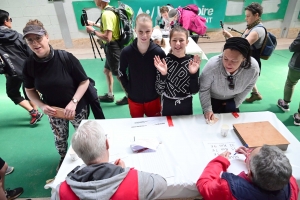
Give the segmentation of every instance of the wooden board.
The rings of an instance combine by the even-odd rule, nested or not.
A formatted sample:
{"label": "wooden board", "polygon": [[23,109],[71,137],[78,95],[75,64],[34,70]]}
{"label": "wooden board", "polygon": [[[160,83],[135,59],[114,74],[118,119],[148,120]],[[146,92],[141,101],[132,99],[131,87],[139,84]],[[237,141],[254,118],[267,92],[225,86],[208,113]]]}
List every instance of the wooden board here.
{"label": "wooden board", "polygon": [[273,145],[278,147],[284,151],[287,149],[289,143],[282,135],[270,122],[266,121],[261,121],[263,122],[255,122],[247,123],[233,124],[234,130],[239,138],[243,144],[244,145],[250,147],[259,147],[265,145],[263,144],[269,145]]}

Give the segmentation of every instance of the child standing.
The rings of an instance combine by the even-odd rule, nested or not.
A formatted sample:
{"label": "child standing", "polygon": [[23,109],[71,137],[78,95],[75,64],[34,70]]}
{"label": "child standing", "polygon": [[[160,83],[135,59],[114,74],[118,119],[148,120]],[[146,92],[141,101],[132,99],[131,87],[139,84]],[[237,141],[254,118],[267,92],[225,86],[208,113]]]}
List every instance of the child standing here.
{"label": "child standing", "polygon": [[158,71],[157,73],[156,88],[157,92],[161,95],[162,103],[162,116],[181,115],[188,115],[193,114],[192,103],[192,95],[199,91],[199,69],[201,61],[199,56],[197,55],[194,56],[185,54],[188,41],[188,31],[180,26],[177,26],[170,31],[170,41],[171,51],[165,59],[160,59],[159,56],[155,56],[154,60],[154,64]]}
{"label": "child standing", "polygon": [[162,58],[166,57],[164,51],[150,39],[153,31],[152,19],[148,14],[142,13],[136,17],[136,22],[135,30],[137,37],[130,46],[125,47],[122,51],[120,57],[119,76],[121,81],[124,88],[128,94],[128,100],[130,113],[133,118],[138,117],[144,117],[144,115],[149,117],[156,116],[160,116],[160,99],[155,89],[156,71],[157,71],[153,63],[153,59],[155,55],[158,55],[158,58]]}

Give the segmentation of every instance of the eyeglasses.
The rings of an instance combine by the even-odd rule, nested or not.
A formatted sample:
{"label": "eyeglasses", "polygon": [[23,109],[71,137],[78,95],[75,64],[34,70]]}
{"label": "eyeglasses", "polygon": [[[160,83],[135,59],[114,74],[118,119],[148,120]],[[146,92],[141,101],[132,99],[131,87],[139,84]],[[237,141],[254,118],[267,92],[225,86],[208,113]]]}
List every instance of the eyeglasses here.
{"label": "eyeglasses", "polygon": [[229,81],[229,85],[228,85],[230,90],[233,90],[235,86],[233,80],[234,79],[232,75],[228,75],[230,76],[227,76],[227,80]]}
{"label": "eyeglasses", "polygon": [[40,43],[42,41],[43,37],[44,36],[36,36],[35,38],[31,38],[27,39],[26,40],[28,44],[33,44],[35,42]]}

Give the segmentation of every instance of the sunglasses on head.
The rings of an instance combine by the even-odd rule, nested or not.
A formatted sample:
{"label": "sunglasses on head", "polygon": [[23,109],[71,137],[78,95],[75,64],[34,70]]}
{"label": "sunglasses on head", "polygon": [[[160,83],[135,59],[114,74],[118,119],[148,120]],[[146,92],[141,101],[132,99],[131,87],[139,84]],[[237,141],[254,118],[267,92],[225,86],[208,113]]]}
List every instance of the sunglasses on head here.
{"label": "sunglasses on head", "polygon": [[230,75],[228,76],[227,77],[228,82],[229,80],[229,85],[228,85],[230,90],[233,90],[235,85],[234,85],[233,81],[233,77],[234,76]]}

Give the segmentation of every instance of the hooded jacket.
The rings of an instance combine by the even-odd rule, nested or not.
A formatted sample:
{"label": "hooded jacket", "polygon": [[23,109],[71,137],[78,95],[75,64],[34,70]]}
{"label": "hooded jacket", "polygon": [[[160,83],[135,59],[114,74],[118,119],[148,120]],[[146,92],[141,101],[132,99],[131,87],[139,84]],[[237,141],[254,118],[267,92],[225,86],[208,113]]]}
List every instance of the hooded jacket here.
{"label": "hooded jacket", "polygon": [[[70,173],[66,179],[66,182],[79,199],[81,199],[110,200],[117,190],[118,190],[119,186],[128,174],[131,168],[122,168],[122,167],[107,163],[100,164],[95,164],[87,166],[82,166],[79,170],[74,173]],[[162,195],[167,189],[167,184],[165,179],[159,175],[143,172],[137,171],[137,178],[138,182],[136,183],[138,187],[138,199],[142,200],[147,199],[156,199]],[[58,185],[55,193],[52,194],[51,200],[59,200],[59,193],[60,185]]]}
{"label": "hooded jacket", "polygon": [[300,72],[300,32],[299,32],[297,37],[292,43],[289,48],[290,52],[293,52],[292,58],[290,59],[289,64],[288,63],[289,68],[296,70]]}
{"label": "hooded jacket", "polygon": [[155,86],[157,69],[154,65],[154,56],[156,55],[162,58],[166,58],[165,52],[156,44],[151,40],[148,49],[145,54],[141,54],[138,49],[137,44],[137,39],[135,39],[131,45],[124,48],[121,53],[120,57],[119,76],[123,86],[125,90],[128,94],[129,99],[137,103],[144,103],[152,101],[159,97],[156,91]]}
{"label": "hooded jacket", "polygon": [[[31,54],[32,52],[27,45],[23,39],[21,34],[16,31],[9,28],[5,26],[0,26],[0,50],[2,50],[9,58],[12,63],[13,67],[14,67],[17,74],[17,75],[21,76],[23,68],[24,62]],[[3,56],[2,54],[1,57]]]}
{"label": "hooded jacket", "polygon": [[244,172],[243,172],[238,175],[231,174],[226,172],[230,164],[229,160],[221,156],[219,156],[214,159],[210,161],[202,173],[196,184],[199,191],[205,200],[220,200],[218,199],[227,200],[270,200],[268,199],[277,200],[298,200],[299,189],[296,180],[293,176],[290,179],[290,183],[283,188],[282,190],[271,192],[266,191],[261,189],[254,185]]}

